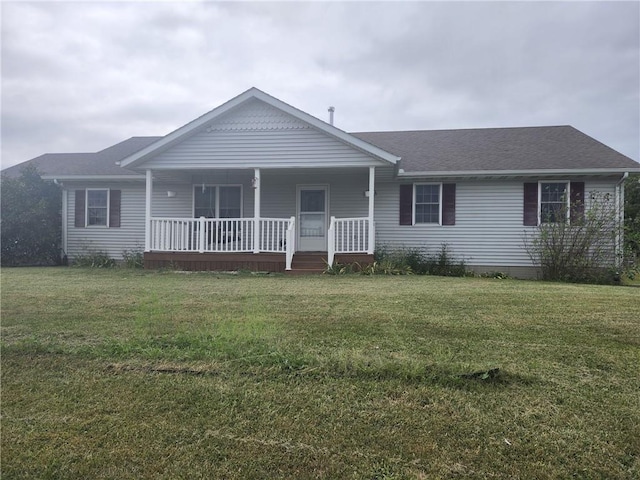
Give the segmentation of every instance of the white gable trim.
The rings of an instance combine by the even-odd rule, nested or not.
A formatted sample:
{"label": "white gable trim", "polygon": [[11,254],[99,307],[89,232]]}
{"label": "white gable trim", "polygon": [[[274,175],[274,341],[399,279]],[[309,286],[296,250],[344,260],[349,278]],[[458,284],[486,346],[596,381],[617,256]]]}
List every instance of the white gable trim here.
{"label": "white gable trim", "polygon": [[136,167],[157,154],[185,139],[199,129],[204,127],[217,118],[249,100],[254,98],[264,102],[284,112],[355,148],[374,157],[393,164],[397,163],[401,158],[353,136],[308,114],[289,105],[269,95],[254,87],[160,139],[156,142],[124,159],[121,163],[121,167]]}

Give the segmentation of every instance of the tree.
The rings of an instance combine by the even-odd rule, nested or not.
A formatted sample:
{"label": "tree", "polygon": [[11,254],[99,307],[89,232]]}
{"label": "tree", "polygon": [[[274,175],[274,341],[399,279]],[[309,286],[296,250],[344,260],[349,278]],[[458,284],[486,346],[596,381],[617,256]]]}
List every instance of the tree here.
{"label": "tree", "polygon": [[[534,265],[541,267],[542,279],[581,282],[600,282],[614,280],[610,272],[615,272],[616,265],[615,244],[619,226],[614,200],[611,195],[591,191],[587,210],[579,202],[568,206],[565,202],[548,219],[543,218],[535,233],[524,237],[525,248]],[[580,211],[586,210],[580,220],[569,221],[569,209]]]}
{"label": "tree", "polygon": [[625,200],[624,204],[625,222],[625,251],[634,256],[640,256],[640,174],[632,174],[626,179],[625,186]]}
{"label": "tree", "polygon": [[47,265],[59,264],[61,260],[61,191],[58,185],[43,180],[35,167],[31,165],[23,168],[19,177],[14,178],[3,176],[0,182],[1,196],[0,195],[1,263],[5,266]]}

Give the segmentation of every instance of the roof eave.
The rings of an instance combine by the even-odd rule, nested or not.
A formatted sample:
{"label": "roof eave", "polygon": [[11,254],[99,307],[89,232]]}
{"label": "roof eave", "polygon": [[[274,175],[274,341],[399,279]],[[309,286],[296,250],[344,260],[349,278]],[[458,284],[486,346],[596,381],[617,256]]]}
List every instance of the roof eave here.
{"label": "roof eave", "polygon": [[579,169],[539,169],[517,170],[476,170],[454,171],[429,171],[407,172],[401,169],[398,172],[397,176],[402,178],[441,177],[505,177],[524,176],[547,175],[581,175],[585,176],[600,175],[622,174],[627,173],[640,173],[640,167],[636,168],[601,168]]}
{"label": "roof eave", "polygon": [[144,181],[146,177],[143,175],[95,175],[97,174],[89,175],[59,175],[50,174],[46,175],[42,175],[42,179],[47,180],[74,181],[74,180],[83,181],[87,180],[98,181],[108,181],[121,180],[126,181],[137,180]]}

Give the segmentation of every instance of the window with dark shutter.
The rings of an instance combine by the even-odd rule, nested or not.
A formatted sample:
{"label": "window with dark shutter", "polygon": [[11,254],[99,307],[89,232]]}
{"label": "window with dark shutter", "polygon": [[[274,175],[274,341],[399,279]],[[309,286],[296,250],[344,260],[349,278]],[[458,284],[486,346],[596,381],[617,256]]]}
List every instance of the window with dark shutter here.
{"label": "window with dark shutter", "polygon": [[442,184],[442,225],[455,225],[456,201],[456,183],[450,184]]}
{"label": "window with dark shutter", "polygon": [[110,190],[109,215],[109,227],[113,227],[115,228],[120,227],[121,201],[121,190]]}
{"label": "window with dark shutter", "polygon": [[585,182],[570,182],[570,223],[581,223],[584,219],[584,202]]}
{"label": "window with dark shutter", "polygon": [[526,226],[538,226],[538,183],[524,183],[523,220],[523,224]]}
{"label": "window with dark shutter", "polygon": [[[107,226],[116,228],[121,226],[121,190],[97,189],[89,189],[89,191],[85,190],[75,190],[75,199],[74,226],[78,228],[83,228],[87,226]],[[87,196],[89,201],[87,204]]]}
{"label": "window with dark shutter", "polygon": [[85,190],[75,190],[75,210],[74,215],[75,219],[74,226],[80,228],[85,226]]}
{"label": "window with dark shutter", "polygon": [[412,225],[413,221],[413,184],[404,184],[400,185],[399,212],[399,225]]}

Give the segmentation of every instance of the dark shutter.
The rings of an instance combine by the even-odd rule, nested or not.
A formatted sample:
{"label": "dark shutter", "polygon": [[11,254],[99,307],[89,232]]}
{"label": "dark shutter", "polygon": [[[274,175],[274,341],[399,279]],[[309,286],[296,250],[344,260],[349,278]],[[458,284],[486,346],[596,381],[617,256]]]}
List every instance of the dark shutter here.
{"label": "dark shutter", "polygon": [[524,183],[524,199],[523,222],[525,226],[538,226],[538,183]]}
{"label": "dark shutter", "polygon": [[110,190],[109,220],[109,227],[120,227],[121,201],[121,190]]}
{"label": "dark shutter", "polygon": [[585,182],[570,182],[570,223],[581,223],[584,219],[584,204]]}
{"label": "dark shutter", "polygon": [[404,184],[400,185],[399,216],[399,225],[412,225],[413,221],[413,184]]}
{"label": "dark shutter", "polygon": [[85,190],[75,190],[75,210],[74,214],[75,218],[75,227],[81,228],[85,227],[85,196],[86,198]]}
{"label": "dark shutter", "polygon": [[450,184],[443,184],[442,189],[442,225],[455,225],[456,196],[456,186],[455,182]]}

